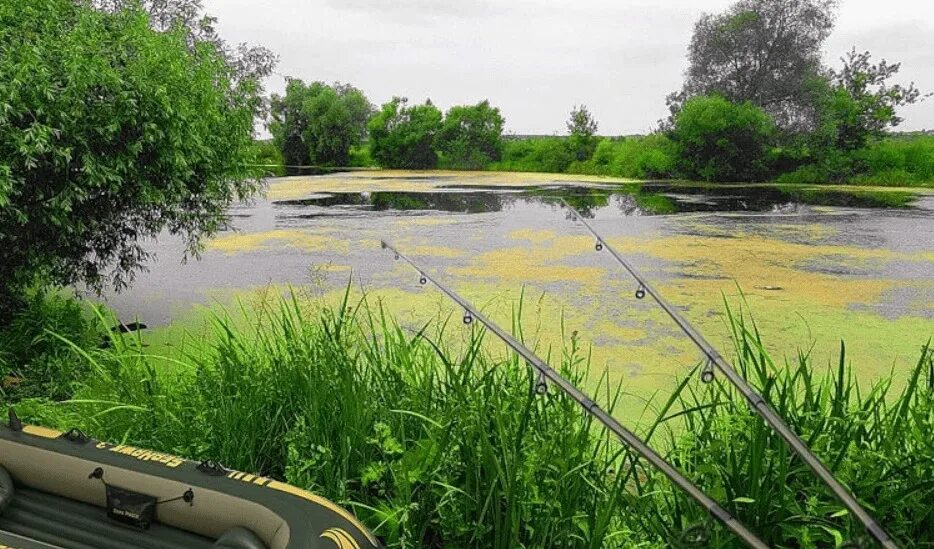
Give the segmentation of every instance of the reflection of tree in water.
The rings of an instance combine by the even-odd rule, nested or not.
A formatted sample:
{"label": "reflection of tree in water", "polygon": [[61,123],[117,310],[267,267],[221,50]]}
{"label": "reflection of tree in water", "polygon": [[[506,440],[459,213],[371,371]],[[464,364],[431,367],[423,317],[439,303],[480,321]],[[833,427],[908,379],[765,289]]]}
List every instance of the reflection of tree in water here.
{"label": "reflection of tree in water", "polygon": [[[664,195],[648,192],[643,192],[640,185],[627,185],[618,189],[610,190],[596,189],[567,191],[551,192],[551,197],[544,200],[564,206],[559,202],[561,198],[578,212],[582,217],[591,219],[595,217],[596,211],[610,206],[611,201],[615,202],[617,206],[624,216],[668,214],[678,211],[676,201]],[[573,221],[574,216],[571,212],[567,212],[566,218]]]}
{"label": "reflection of tree in water", "polygon": [[422,193],[400,192],[375,192],[370,195],[370,202],[375,210],[379,211],[390,210],[406,211],[411,210],[433,210],[449,212],[471,213],[497,212],[502,210],[508,197],[499,194],[487,192],[471,193]]}
{"label": "reflection of tree in water", "polygon": [[[906,207],[914,197],[910,193],[865,191],[851,192],[789,187],[721,188],[678,186],[650,183],[628,185],[611,188],[527,188],[508,193],[488,189],[466,192],[401,192],[383,191],[368,193],[331,193],[298,200],[278,201],[280,205],[331,207],[349,206],[353,209],[371,209],[377,211],[440,211],[456,213],[475,213],[498,212],[522,202],[533,208],[545,205],[564,209],[561,199],[565,200],[585,218],[594,218],[598,211],[609,207],[625,216],[660,215],[683,212],[738,211],[794,211],[804,204],[852,207]],[[569,210],[564,213],[569,220],[574,217]]]}
{"label": "reflection of tree in water", "polygon": [[[583,217],[588,218],[594,218],[596,210],[609,206],[610,193],[606,192],[590,192],[586,194],[568,194],[562,197],[563,199]],[[566,216],[569,220],[573,220],[573,215],[569,211]]]}

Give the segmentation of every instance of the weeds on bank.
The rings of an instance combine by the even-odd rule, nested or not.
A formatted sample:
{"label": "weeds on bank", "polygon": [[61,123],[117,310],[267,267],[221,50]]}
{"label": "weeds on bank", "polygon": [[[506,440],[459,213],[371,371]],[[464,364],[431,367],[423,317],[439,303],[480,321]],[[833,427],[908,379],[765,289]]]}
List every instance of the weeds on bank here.
{"label": "weeds on bank", "polygon": [[[737,543],[659,475],[634,458],[568,399],[553,389],[544,396],[535,395],[535,376],[519,359],[497,359],[480,328],[457,334],[445,323],[412,331],[401,328],[381,307],[348,298],[335,308],[312,308],[295,296],[263,305],[246,327],[219,313],[212,333],[189,343],[180,357],[149,356],[136,338],[113,335],[110,349],[69,346],[90,371],[72,400],[62,404],[30,399],[17,404],[20,414],[33,421],[63,428],[77,426],[102,439],[127,442],[196,458],[216,458],[230,467],[280,478],[320,493],[349,507],[393,547],[615,547],[688,545],[730,546]],[[844,346],[833,374],[815,374],[806,352],[792,364],[776,365],[762,347],[760,334],[745,316],[730,314],[739,369],[890,531],[907,544],[933,544],[934,450],[929,435],[934,424],[934,360],[927,346],[899,392],[890,377],[867,388],[857,383],[846,361]],[[773,545],[792,547],[828,546],[859,538],[863,534],[807,470],[724,383],[701,384],[693,374],[684,378],[643,434],[700,485]],[[575,383],[593,390],[610,410],[621,393],[604,378],[588,379],[588,354],[572,336],[552,363]],[[521,334],[521,308],[516,310],[513,332]]]}

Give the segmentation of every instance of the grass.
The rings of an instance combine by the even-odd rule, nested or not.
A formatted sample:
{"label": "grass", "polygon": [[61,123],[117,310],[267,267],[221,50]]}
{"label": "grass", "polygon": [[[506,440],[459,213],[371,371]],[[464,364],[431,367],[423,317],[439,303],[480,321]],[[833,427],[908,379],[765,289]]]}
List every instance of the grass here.
{"label": "grass", "polygon": [[[571,401],[554,391],[537,397],[534,376],[518,359],[507,359],[479,328],[463,328],[459,320],[427,325],[415,333],[402,329],[378,305],[346,296],[333,307],[313,306],[294,296],[257,305],[246,326],[219,312],[213,319],[214,334],[189,342],[176,357],[149,356],[138,338],[113,335],[110,349],[68,345],[89,371],[69,401],[19,400],[16,410],[31,421],[61,428],[79,427],[99,438],[126,442],[196,458],[215,458],[232,467],[282,479],[326,495],[351,509],[392,547],[581,547],[686,546],[700,538],[711,546],[735,546],[736,542],[663,478],[627,453]],[[926,347],[899,392],[892,391],[892,377],[865,388],[854,379],[841,346],[839,365],[831,375],[814,375],[806,352],[790,364],[775,364],[764,350],[757,328],[743,315],[730,313],[738,367],[894,535],[907,546],[933,545],[934,451],[929,435],[934,424],[934,361]],[[648,408],[645,415],[657,418],[641,431],[706,490],[774,546],[826,547],[863,534],[806,470],[720,379],[705,386],[694,373],[683,378],[671,398]],[[621,393],[603,377],[588,378],[588,353],[572,334],[550,361],[577,384],[591,389],[610,410]],[[513,312],[513,331],[521,336],[521,299]]]}

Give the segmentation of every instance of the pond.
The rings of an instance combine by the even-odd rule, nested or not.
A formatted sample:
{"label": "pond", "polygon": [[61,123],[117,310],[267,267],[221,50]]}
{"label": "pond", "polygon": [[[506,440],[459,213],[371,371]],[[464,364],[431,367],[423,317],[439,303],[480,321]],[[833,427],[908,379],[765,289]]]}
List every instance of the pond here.
{"label": "pond", "polygon": [[934,330],[934,195],[905,190],[834,187],[720,186],[665,182],[636,182],[588,177],[526,174],[368,171],[270,180],[266,198],[231,209],[233,227],[209,242],[201,260],[181,265],[182,243],[166,235],[148,246],[157,258],[129,291],[107,300],[127,320],[137,317],[156,329],[154,340],[169,341],[182,329],[197,330],[204,317],[202,305],[229,304],[272,287],[277,291],[291,284],[329,300],[349,283],[395,313],[402,323],[413,328],[454,311],[438,291],[418,285],[418,275],[380,249],[379,240],[384,237],[507,326],[522,295],[524,338],[542,353],[559,356],[559,343],[572,335],[593,349],[591,367],[621,382],[638,399],[671,385],[701,358],[656,307],[634,298],[635,284],[570,216],[561,199],[579,209],[617,250],[629,257],[713,342],[730,351],[724,303],[752,314],[768,348],[778,360],[808,351],[818,365],[833,364],[845,339],[847,357],[867,383],[890,370],[908,368]]}

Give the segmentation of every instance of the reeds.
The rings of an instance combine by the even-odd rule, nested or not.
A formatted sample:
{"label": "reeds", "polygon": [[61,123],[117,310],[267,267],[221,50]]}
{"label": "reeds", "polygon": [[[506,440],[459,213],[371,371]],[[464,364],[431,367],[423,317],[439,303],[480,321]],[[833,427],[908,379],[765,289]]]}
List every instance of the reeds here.
{"label": "reeds", "polygon": [[[294,296],[262,306],[245,325],[218,314],[210,335],[190,341],[182,355],[171,359],[147,355],[137,341],[116,336],[109,350],[73,349],[93,370],[73,400],[60,405],[37,400],[19,402],[18,412],[32,420],[61,427],[81,427],[98,438],[122,441],[191,457],[217,459],[230,467],[276,477],[321,493],[348,507],[393,547],[615,547],[688,545],[731,546],[737,543],[650,468],[637,461],[560,393],[535,394],[536,375],[516,359],[504,359],[489,346],[481,329],[430,325],[414,332],[401,328],[385,311],[363,299],[352,302],[348,296],[334,308],[314,308]],[[805,352],[793,364],[774,365],[749,319],[731,313],[738,367],[902,544],[934,545],[934,446],[930,434],[934,425],[934,364],[928,347],[903,383],[899,373],[866,388],[855,381],[841,345],[840,362],[830,375],[816,374]],[[694,373],[685,377],[643,433],[694,480],[773,545],[793,547],[832,546],[863,535],[811,474],[724,383],[702,384]],[[577,384],[588,388],[611,410],[620,394],[604,377],[588,378],[588,354],[573,336],[551,362]],[[519,308],[512,331],[522,333]]]}

